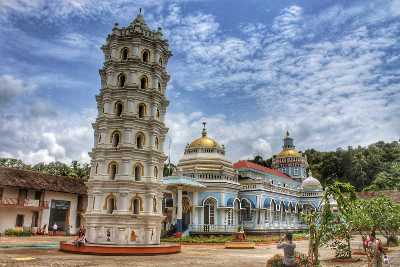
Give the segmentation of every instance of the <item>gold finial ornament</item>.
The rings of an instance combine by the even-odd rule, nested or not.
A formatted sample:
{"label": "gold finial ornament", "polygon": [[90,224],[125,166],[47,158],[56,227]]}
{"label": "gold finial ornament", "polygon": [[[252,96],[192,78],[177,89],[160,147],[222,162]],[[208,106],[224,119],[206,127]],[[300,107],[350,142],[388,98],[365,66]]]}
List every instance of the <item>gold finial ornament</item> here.
{"label": "gold finial ornament", "polygon": [[221,146],[213,139],[207,136],[206,122],[202,122],[203,126],[202,133],[202,137],[199,138],[194,140],[189,146],[188,148],[220,148]]}

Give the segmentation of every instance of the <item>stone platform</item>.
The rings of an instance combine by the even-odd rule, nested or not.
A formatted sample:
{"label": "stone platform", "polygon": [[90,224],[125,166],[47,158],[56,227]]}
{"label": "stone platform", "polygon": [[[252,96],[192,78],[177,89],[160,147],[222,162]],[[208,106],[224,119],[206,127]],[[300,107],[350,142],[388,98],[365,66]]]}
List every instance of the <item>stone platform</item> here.
{"label": "stone platform", "polygon": [[60,245],[60,250],[64,252],[79,254],[103,255],[105,256],[128,255],[151,255],[170,254],[179,253],[181,250],[181,244],[169,244],[167,243],[158,245],[126,246],[113,245],[91,244],[86,244],[83,246],[78,247],[74,245],[72,241],[66,242],[61,240]]}
{"label": "stone platform", "polygon": [[255,247],[255,242],[243,241],[232,241],[230,242],[226,242],[225,244],[225,248],[228,249],[254,249]]}

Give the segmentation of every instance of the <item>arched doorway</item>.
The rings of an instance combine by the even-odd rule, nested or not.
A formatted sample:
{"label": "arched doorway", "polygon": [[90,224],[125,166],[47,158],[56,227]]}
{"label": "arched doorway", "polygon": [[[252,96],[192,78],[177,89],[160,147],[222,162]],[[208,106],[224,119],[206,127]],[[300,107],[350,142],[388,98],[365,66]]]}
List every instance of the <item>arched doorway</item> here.
{"label": "arched doorway", "polygon": [[191,216],[192,206],[189,198],[187,197],[183,197],[182,200],[182,228],[183,232],[187,230],[190,224],[191,220]]}

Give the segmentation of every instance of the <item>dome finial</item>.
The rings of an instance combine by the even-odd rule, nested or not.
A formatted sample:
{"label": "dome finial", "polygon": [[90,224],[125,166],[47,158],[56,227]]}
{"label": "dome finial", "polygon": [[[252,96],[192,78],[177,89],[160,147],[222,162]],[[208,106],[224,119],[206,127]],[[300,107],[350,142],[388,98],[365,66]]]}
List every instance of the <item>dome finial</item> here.
{"label": "dome finial", "polygon": [[290,136],[289,131],[288,129],[286,132],[286,137],[289,137]]}
{"label": "dome finial", "polygon": [[207,122],[202,122],[203,126],[202,135],[203,137],[207,136],[206,123]]}

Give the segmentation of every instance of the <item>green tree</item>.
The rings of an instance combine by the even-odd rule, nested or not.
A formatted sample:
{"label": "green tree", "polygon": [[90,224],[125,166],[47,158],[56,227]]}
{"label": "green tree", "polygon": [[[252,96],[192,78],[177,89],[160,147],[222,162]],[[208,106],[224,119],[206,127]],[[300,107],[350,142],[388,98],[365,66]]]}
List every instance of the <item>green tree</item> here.
{"label": "green tree", "polygon": [[21,169],[30,169],[30,165],[25,164],[22,160],[11,158],[0,158],[0,166],[5,167]]}
{"label": "green tree", "polygon": [[392,190],[400,190],[400,164],[396,163],[392,163],[389,167],[389,168],[380,172],[376,175],[376,177],[373,182],[369,186],[364,189],[366,191],[371,191]]}

